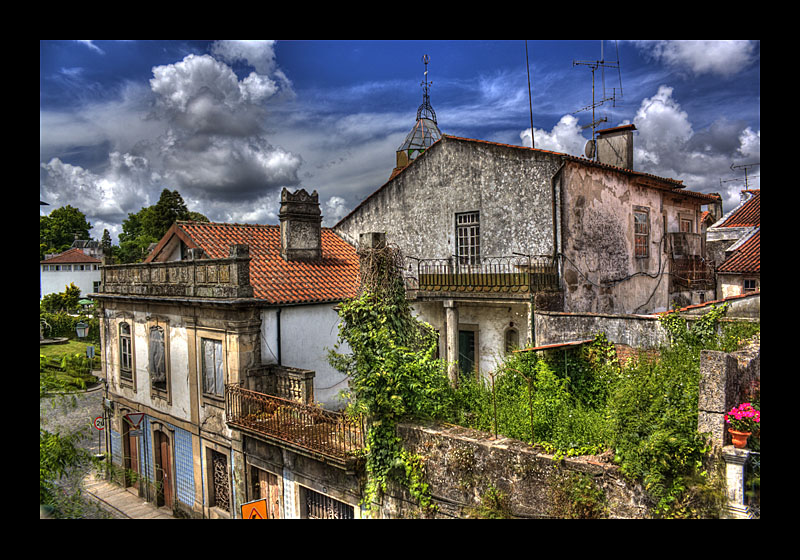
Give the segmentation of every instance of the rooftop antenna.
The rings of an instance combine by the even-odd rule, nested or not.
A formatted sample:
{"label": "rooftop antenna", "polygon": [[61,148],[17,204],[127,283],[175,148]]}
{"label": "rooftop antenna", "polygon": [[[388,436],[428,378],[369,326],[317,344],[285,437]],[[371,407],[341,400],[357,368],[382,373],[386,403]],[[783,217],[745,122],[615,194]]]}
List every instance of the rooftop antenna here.
{"label": "rooftop antenna", "polygon": [[739,165],[732,164],[730,168],[731,170],[738,169],[744,169],[745,177],[745,190],[748,190],[748,178],[747,169],[760,165],[760,162],[753,163]]}
{"label": "rooftop antenna", "polygon": [[[587,143],[586,154],[588,158],[596,158],[596,151],[594,147],[597,125],[608,120],[606,116],[597,120],[595,113],[595,108],[601,106],[608,101],[612,101],[614,108],[616,105],[617,93],[616,88],[612,88],[611,96],[607,96],[605,84],[605,68],[615,68],[618,70],[619,82],[619,97],[622,98],[622,88],[618,46],[618,42],[615,40],[616,50],[616,61],[611,61],[607,62],[604,57],[604,41],[601,39],[601,55],[600,60],[588,61],[577,61],[573,60],[573,66],[577,66],[581,65],[589,67],[592,73],[592,104],[584,107],[572,113],[575,114],[590,109],[592,110],[592,119],[591,123],[582,127],[582,130],[591,127],[592,129],[592,139]],[[595,71],[601,69],[602,97],[598,100],[595,99]]]}
{"label": "rooftop antenna", "polygon": [[530,81],[530,69],[528,59],[528,53],[527,40],[525,41],[526,61],[526,66],[528,79],[529,101],[530,116],[531,128],[531,140],[532,148],[535,148],[534,139],[533,117],[532,108],[532,101]]}

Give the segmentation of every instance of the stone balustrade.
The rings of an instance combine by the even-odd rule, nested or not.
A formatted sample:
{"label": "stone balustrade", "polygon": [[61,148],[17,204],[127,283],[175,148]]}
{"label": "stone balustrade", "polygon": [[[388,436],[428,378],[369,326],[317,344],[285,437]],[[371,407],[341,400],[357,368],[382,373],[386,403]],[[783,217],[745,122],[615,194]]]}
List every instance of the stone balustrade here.
{"label": "stone balustrade", "polygon": [[205,259],[196,251],[192,251],[188,260],[114,265],[102,265],[100,294],[109,294],[139,296],[161,296],[211,298],[253,298],[253,289],[250,283],[250,264],[249,247],[245,245],[231,245],[229,257],[216,259]]}

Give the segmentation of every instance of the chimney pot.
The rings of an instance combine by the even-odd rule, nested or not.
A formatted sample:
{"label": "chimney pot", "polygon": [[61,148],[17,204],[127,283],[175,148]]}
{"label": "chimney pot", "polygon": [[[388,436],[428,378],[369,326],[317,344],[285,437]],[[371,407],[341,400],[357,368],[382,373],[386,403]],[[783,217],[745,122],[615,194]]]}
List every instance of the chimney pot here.
{"label": "chimney pot", "polygon": [[616,127],[597,131],[596,147],[597,159],[598,162],[631,170],[633,170],[633,131],[637,129],[633,124]]}
{"label": "chimney pot", "polygon": [[316,189],[310,195],[303,188],[291,194],[285,187],[281,193],[281,205],[279,214],[281,245],[281,257],[288,261],[310,261],[322,259],[321,238],[321,226],[322,218],[319,203],[319,198]]}

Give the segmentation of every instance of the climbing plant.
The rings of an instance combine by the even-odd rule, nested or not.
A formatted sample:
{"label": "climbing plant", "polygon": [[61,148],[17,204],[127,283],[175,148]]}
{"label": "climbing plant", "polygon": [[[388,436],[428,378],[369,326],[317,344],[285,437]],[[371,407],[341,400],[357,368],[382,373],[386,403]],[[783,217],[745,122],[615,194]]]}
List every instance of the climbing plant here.
{"label": "climbing plant", "polygon": [[[369,509],[387,489],[390,482],[396,482],[407,488],[424,510],[434,509],[428,486],[424,481],[423,458],[404,449],[396,425],[403,419],[440,417],[451,405],[450,390],[444,364],[435,357],[437,339],[431,326],[414,319],[406,297],[401,270],[402,256],[397,248],[386,246],[380,248],[360,250],[361,286],[357,297],[341,304],[339,308],[340,321],[337,347],[328,354],[332,365],[349,376],[349,391],[347,395],[349,412],[363,414],[368,422],[365,454],[367,478],[364,503]],[[344,342],[351,350],[347,353],[339,353]]]}

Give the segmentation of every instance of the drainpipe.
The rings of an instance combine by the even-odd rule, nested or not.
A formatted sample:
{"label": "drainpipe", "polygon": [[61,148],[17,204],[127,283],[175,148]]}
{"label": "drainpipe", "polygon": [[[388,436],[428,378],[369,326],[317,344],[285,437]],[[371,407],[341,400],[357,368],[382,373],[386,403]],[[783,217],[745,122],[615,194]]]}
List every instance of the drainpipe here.
{"label": "drainpipe", "polygon": [[277,324],[277,361],[279,366],[282,366],[281,351],[281,308],[279,307],[276,312]]}
{"label": "drainpipe", "polygon": [[[561,160],[561,165],[551,178],[551,203],[552,211],[553,233],[553,253],[554,261],[559,255],[561,246],[560,239],[561,233],[558,226],[559,221],[558,219],[557,206],[560,211],[560,203],[561,189],[556,187],[556,177],[560,175],[566,164],[566,159],[562,157]],[[557,194],[559,203],[557,205]]]}

